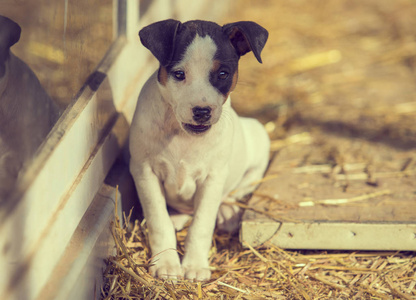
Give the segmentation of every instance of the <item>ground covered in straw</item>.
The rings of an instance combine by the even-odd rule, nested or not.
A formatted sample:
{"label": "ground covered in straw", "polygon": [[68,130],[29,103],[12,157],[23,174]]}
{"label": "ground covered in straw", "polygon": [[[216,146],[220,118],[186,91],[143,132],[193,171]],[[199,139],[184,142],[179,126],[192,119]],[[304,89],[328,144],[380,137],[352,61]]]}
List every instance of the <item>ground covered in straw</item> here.
{"label": "ground covered in straw", "polygon": [[[397,201],[397,205],[414,202],[416,198],[416,98],[416,4],[410,0],[327,1],[309,0],[283,1],[232,1],[223,23],[242,20],[256,21],[269,30],[270,38],[262,54],[263,62],[261,66],[249,53],[241,59],[238,85],[233,95],[233,105],[240,114],[258,118],[264,123],[271,136],[274,160],[282,160],[274,175],[288,178],[306,170],[313,175],[303,182],[295,181],[279,187],[278,198],[273,209],[262,208],[260,212],[284,221],[285,209],[294,209],[284,204],[295,198],[300,202],[322,204],[329,190],[336,192],[339,198],[375,201],[359,203],[364,208],[374,204],[380,206]],[[145,220],[132,220],[127,216],[126,229],[114,224],[113,233],[117,243],[117,256],[109,258],[102,293],[102,299],[362,299],[416,299],[416,252],[312,251],[287,251],[267,243],[254,248],[247,244],[242,245],[237,237],[215,233],[210,258],[213,275],[210,281],[202,283],[161,281],[148,276],[147,269],[151,256],[147,241]],[[178,251],[182,254],[186,228],[178,233]],[[317,189],[317,181],[326,179]]]}
{"label": "ground covered in straw", "polygon": [[[210,262],[214,274],[209,282],[197,283],[186,281],[166,281],[155,279],[146,272],[151,255],[147,240],[145,223],[140,223],[137,219],[131,229],[121,228],[116,222],[112,228],[117,246],[117,255],[109,258],[107,268],[104,272],[105,283],[102,289],[102,299],[415,299],[416,277],[415,279],[416,259],[412,253],[392,252],[358,252],[286,251],[272,245],[264,245],[256,250],[249,245],[243,249],[237,237],[215,234]],[[183,253],[184,242],[187,230],[185,229],[177,233],[179,253]]]}

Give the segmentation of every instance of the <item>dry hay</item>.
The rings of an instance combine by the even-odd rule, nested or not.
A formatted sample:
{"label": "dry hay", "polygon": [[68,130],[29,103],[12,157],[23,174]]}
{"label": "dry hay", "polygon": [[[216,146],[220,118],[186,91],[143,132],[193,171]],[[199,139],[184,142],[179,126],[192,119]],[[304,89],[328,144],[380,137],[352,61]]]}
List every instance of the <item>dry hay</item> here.
{"label": "dry hay", "polygon": [[[151,255],[149,248],[145,223],[136,220],[131,228],[121,228],[118,221],[112,224],[112,231],[117,247],[117,255],[108,259],[108,266],[104,273],[104,284],[102,288],[102,299],[416,299],[416,258],[411,253],[391,252],[359,252],[287,251],[269,244],[256,249],[246,244],[246,248],[242,248],[237,237],[215,233],[210,258],[212,273],[212,279],[207,282],[191,282],[183,280],[174,281],[154,279],[147,272]],[[177,233],[179,253],[183,253],[187,228]],[[129,215],[124,224],[131,224]]]}
{"label": "dry hay", "polygon": [[[240,114],[257,117],[265,123],[273,140],[273,152],[279,154],[291,144],[314,145],[315,156],[299,157],[305,164],[292,166],[312,168],[314,164],[333,170],[334,166],[365,165],[366,172],[413,172],[405,178],[410,182],[414,177],[416,146],[416,35],[416,4],[408,0],[329,1],[307,0],[287,1],[242,0],[234,2],[224,23],[241,20],[254,20],[269,30],[270,38],[262,54],[264,64],[260,65],[249,55],[242,58],[238,87],[233,94],[233,105]],[[117,244],[117,255],[109,258],[102,293],[102,299],[371,299],[416,299],[416,258],[413,252],[287,251],[269,244],[254,248],[249,245],[242,246],[237,237],[215,233],[210,258],[213,275],[211,281],[200,283],[181,281],[165,281],[152,278],[146,271],[152,255],[149,250],[145,223],[136,220],[131,228],[121,228],[116,224],[112,227]],[[369,177],[360,175],[363,185],[374,184],[373,192],[365,195],[394,197],[395,193],[387,194],[385,188],[366,181]],[[269,216],[276,214],[283,219],[286,207],[280,204],[268,212]],[[177,232],[179,254],[183,253],[186,231]],[[416,195],[413,185],[406,183],[407,195]],[[363,198],[345,197],[360,202]]]}

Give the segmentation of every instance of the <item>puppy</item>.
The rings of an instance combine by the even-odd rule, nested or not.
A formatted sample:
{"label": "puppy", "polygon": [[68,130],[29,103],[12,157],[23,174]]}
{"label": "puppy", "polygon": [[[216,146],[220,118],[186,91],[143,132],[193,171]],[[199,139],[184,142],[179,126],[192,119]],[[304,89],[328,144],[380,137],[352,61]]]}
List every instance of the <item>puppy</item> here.
{"label": "puppy", "polygon": [[[160,61],[160,67],[147,81],[140,94],[131,127],[130,140],[131,163],[130,167],[148,226],[150,245],[153,257],[150,272],[153,276],[161,278],[183,278],[201,281],[209,279],[211,275],[208,260],[208,253],[211,246],[213,232],[216,224],[223,230],[232,231],[238,229],[241,213],[239,207],[222,204],[223,200],[237,199],[255,190],[255,182],[262,178],[268,163],[270,141],[262,125],[257,120],[238,117],[231,105],[229,96],[237,84],[239,58],[251,50],[260,63],[260,55],[269,33],[255,22],[238,22],[222,26],[206,21],[191,21],[184,23],[174,20],[165,20],[150,25],[142,29],[139,34],[142,43]],[[175,228],[169,216],[166,204],[183,214],[194,214],[185,243],[185,252],[181,264],[176,248]]]}
{"label": "puppy", "polygon": [[47,94],[40,84],[36,76],[30,68],[10,51],[10,47],[16,43],[20,38],[21,29],[18,24],[6,17],[0,15],[0,179],[0,200],[4,199],[13,186],[13,182],[17,179],[18,173],[23,164],[31,158],[50,130],[59,117],[59,109]]}

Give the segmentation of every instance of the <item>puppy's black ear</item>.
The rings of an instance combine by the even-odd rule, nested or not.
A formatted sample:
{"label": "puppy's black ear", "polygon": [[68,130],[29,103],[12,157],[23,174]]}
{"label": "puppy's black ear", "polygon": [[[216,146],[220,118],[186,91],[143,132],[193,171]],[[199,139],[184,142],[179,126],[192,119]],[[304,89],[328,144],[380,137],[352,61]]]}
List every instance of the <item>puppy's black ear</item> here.
{"label": "puppy's black ear", "polygon": [[16,43],[20,39],[21,29],[19,25],[13,21],[6,17],[0,15],[0,78],[4,76],[5,72],[5,63],[9,56],[9,51],[10,47]]}
{"label": "puppy's black ear", "polygon": [[256,23],[248,21],[243,21],[241,22],[237,22],[224,25],[223,28],[224,33],[228,36],[238,55],[241,56],[245,54],[250,51],[252,51],[258,61],[262,64],[261,56],[260,56],[262,49],[263,49],[268,38],[268,31]]}
{"label": "puppy's black ear", "polygon": [[21,29],[19,25],[10,19],[4,16],[0,16],[0,63],[4,62],[7,59],[10,47],[19,41],[21,32]]}
{"label": "puppy's black ear", "polygon": [[169,20],[160,21],[147,26],[142,29],[139,33],[140,39],[142,43],[146,48],[150,50],[153,55],[158,59],[162,66],[168,65],[171,61],[173,55],[175,43],[176,34],[181,23],[178,21],[171,19],[167,19]]}

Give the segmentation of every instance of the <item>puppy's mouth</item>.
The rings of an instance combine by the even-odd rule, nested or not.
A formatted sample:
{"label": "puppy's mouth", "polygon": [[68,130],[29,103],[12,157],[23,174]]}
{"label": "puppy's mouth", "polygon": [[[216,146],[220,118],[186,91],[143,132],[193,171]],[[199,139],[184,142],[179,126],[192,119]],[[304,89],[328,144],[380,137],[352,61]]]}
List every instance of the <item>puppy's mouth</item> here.
{"label": "puppy's mouth", "polygon": [[207,131],[211,128],[211,125],[201,125],[203,124],[196,125],[187,123],[183,123],[183,127],[188,131],[192,133],[199,134],[203,133]]}

